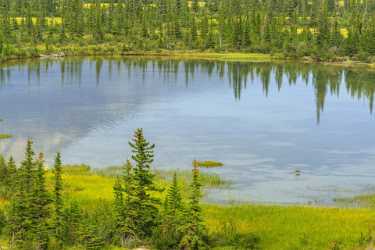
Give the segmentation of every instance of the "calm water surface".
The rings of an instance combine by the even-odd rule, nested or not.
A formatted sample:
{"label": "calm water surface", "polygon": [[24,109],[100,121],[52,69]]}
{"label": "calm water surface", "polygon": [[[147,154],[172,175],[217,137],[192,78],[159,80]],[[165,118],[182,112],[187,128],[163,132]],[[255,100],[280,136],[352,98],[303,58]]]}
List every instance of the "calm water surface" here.
{"label": "calm water surface", "polygon": [[[319,66],[291,64],[247,63],[126,59],[65,59],[53,61],[48,60],[5,66],[0,69],[0,117],[4,120],[0,125],[0,132],[13,134],[15,138],[0,142],[0,151],[6,155],[13,155],[18,161],[22,158],[26,140],[29,136],[35,140],[37,149],[45,152],[49,162],[56,151],[62,151],[64,163],[85,163],[98,167],[120,164],[129,157],[128,141],[135,128],[143,127],[147,137],[157,145],[155,167],[161,169],[189,169],[193,159],[221,161],[225,164],[224,168],[207,170],[221,175],[233,183],[230,188],[209,191],[207,199],[215,202],[246,201],[289,203],[306,203],[311,202],[330,203],[333,198],[351,196],[361,193],[375,191],[375,121],[372,112],[375,88],[375,72]],[[297,170],[301,171],[300,177],[293,174]]]}

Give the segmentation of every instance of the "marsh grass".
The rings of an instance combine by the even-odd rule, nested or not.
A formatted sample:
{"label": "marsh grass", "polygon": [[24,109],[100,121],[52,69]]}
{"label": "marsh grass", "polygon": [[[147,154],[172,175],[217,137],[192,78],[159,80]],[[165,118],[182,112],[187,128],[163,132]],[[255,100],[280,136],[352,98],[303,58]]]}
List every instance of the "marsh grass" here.
{"label": "marsh grass", "polygon": [[197,161],[197,163],[199,167],[210,168],[221,167],[225,165],[223,163],[216,161],[208,160],[206,161]]}
{"label": "marsh grass", "polygon": [[[202,185],[207,188],[211,188],[226,187],[230,185],[230,182],[224,179],[219,175],[214,173],[201,172],[200,175],[200,180]],[[187,186],[190,182],[192,178],[192,172],[188,170],[176,170],[178,171],[170,170],[157,170],[155,172],[158,178],[163,179],[168,182],[172,179],[173,174],[176,172],[180,182]]]}
{"label": "marsh grass", "polygon": [[[285,206],[245,204],[237,205],[225,205],[203,204],[203,211],[209,239],[213,249],[220,250],[264,249],[269,250],[331,250],[335,249],[344,250],[354,250],[365,249],[372,244],[375,230],[375,210],[370,209],[338,208],[332,208],[305,206]],[[112,189],[116,175],[122,170],[115,166],[108,169],[87,171],[86,165],[77,165],[77,169],[71,169],[75,166],[66,167],[63,177],[66,199],[79,202],[82,207],[89,212],[96,211],[100,209],[109,214],[111,213],[110,206],[113,200],[113,193]],[[190,171],[178,170],[178,175],[184,199],[188,198],[189,192],[188,186],[191,176]],[[157,186],[167,188],[174,171],[155,171]],[[209,183],[217,177],[209,177],[203,172],[201,182]],[[47,173],[49,188],[52,188],[53,175],[49,170]],[[163,198],[166,191],[157,196]]]}
{"label": "marsh grass", "polygon": [[[164,182],[168,183],[172,178],[174,173],[176,172],[179,180],[183,186],[188,186],[192,178],[192,174],[190,170],[161,170],[159,169],[154,171],[157,179]],[[201,182],[203,186],[208,188],[213,187],[217,188],[218,187],[222,187],[230,185],[230,182],[224,179],[217,174],[213,173],[201,172]],[[112,166],[107,168],[99,169],[94,169],[93,172],[98,175],[102,176],[113,177],[119,176],[123,173],[121,167],[117,166]]]}
{"label": "marsh grass", "polygon": [[12,135],[8,134],[0,134],[0,140],[5,139],[9,139],[13,137]]}
{"label": "marsh grass", "polygon": [[[364,249],[369,243],[368,239],[372,237],[373,228],[375,224],[375,211],[363,209],[322,208],[299,206],[276,206],[254,205],[234,205],[230,206],[208,205],[204,208],[206,223],[212,237],[222,239],[216,243],[221,245],[214,249],[242,249],[240,248],[228,248],[233,247],[230,240],[234,235],[251,236],[259,240],[255,246],[261,249],[273,250],[288,249],[307,249],[311,250],[324,249],[330,250],[335,249]],[[222,228],[226,224],[231,224],[235,225],[236,229],[232,231]],[[252,243],[249,238],[247,243]]]}

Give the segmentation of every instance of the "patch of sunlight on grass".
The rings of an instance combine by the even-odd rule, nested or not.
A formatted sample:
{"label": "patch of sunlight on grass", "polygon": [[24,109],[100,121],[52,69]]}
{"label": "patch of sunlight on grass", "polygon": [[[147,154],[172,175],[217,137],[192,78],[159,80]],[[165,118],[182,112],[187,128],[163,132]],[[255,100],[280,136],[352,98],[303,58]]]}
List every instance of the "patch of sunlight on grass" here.
{"label": "patch of sunlight on grass", "polygon": [[[47,23],[47,25],[51,26],[56,25],[61,25],[62,23],[62,18],[60,17],[46,17],[45,19]],[[26,22],[26,18],[24,17],[14,17],[17,24],[20,25],[25,22]],[[36,17],[32,17],[31,19],[33,24],[35,25],[37,23],[38,19]]]}
{"label": "patch of sunlight on grass", "polygon": [[296,206],[278,206],[244,205],[222,206],[216,205],[206,205],[204,210],[207,226],[211,234],[220,233],[224,224],[230,222],[236,224],[241,234],[253,234],[258,235],[261,239],[261,249],[275,250],[288,249],[331,249],[330,246],[336,242],[340,242],[341,249],[352,249],[359,244],[363,235],[369,232],[375,224],[375,211],[364,209],[353,209],[323,208]]}

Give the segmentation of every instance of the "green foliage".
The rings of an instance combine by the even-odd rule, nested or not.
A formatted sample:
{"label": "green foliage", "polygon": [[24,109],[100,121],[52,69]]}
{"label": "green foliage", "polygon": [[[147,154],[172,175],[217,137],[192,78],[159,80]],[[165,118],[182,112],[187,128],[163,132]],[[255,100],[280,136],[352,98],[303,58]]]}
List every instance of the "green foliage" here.
{"label": "green foliage", "polygon": [[83,231],[81,237],[81,239],[84,245],[87,250],[102,250],[105,244],[104,239],[100,237],[100,236],[98,233],[98,229],[96,225],[89,223],[83,227]]}
{"label": "green foliage", "polygon": [[83,218],[82,212],[80,207],[78,203],[74,201],[72,202],[71,202],[69,206],[64,209],[63,216],[64,225],[63,236],[64,242],[68,245],[74,245],[79,243],[79,241],[81,234],[81,222]]}
{"label": "green foliage", "polygon": [[[320,60],[325,59],[319,57],[328,49],[334,49],[336,58],[344,56],[354,56],[361,52],[366,52],[372,57],[375,53],[373,48],[375,9],[373,1],[321,0],[310,2],[303,0],[275,1],[213,0],[209,1],[163,0],[148,1],[98,0],[93,1],[75,0],[54,1],[50,0],[11,1],[3,0],[0,10],[0,60],[24,57],[34,57],[46,52],[50,53],[57,48],[61,48],[68,44],[78,46],[77,50],[84,50],[81,54],[103,53],[102,49],[93,53],[91,48],[108,43],[120,43],[120,47],[112,46],[117,54],[121,54],[125,51],[156,51],[160,49],[177,50],[197,49],[202,50],[236,51],[269,53],[280,52],[292,57],[313,56]],[[301,44],[305,44],[305,49],[301,52]]]}
{"label": "green foliage", "polygon": [[216,161],[197,161],[198,166],[201,167],[209,168],[220,167],[224,166],[224,164],[220,162]]}
{"label": "green foliage", "polygon": [[176,172],[173,176],[172,183],[168,189],[166,198],[164,204],[164,209],[162,212],[161,220],[161,224],[154,230],[153,239],[153,243],[157,249],[178,249],[181,240],[183,236],[182,228],[184,225],[184,209],[185,205],[183,204],[182,199],[180,188],[178,184]]}
{"label": "green foliage", "polygon": [[49,243],[49,221],[48,219],[50,215],[49,206],[51,202],[50,196],[46,188],[45,173],[43,156],[41,153],[38,159],[34,160],[34,153],[31,140],[29,140],[27,146],[24,160],[18,170],[15,163],[11,157],[7,169],[8,179],[7,183],[12,189],[9,190],[10,194],[10,200],[8,225],[10,236],[10,246],[21,249],[28,249],[31,245],[36,249],[48,249]]}
{"label": "green foliage", "polygon": [[36,218],[35,213],[33,196],[35,175],[34,152],[32,148],[32,141],[28,140],[25,154],[25,158],[17,172],[17,182],[16,187],[12,196],[10,208],[11,208],[9,221],[10,235],[10,245],[22,249],[26,249],[28,245],[32,245],[34,231],[33,230],[34,223]]}
{"label": "green foliage", "polygon": [[0,140],[3,139],[8,139],[12,138],[12,135],[8,134],[0,134]]}
{"label": "green foliage", "polygon": [[241,234],[238,229],[239,225],[235,224],[234,220],[231,220],[230,215],[229,215],[226,222],[222,224],[220,229],[220,233],[216,235],[211,240],[211,245],[219,247],[224,247],[233,249],[244,250],[256,250],[261,249],[260,244],[260,238],[253,234]]}
{"label": "green foliage", "polygon": [[155,145],[149,143],[144,137],[142,129],[137,129],[134,134],[133,138],[129,143],[133,153],[132,158],[135,164],[133,171],[130,175],[131,182],[134,182],[134,188],[130,192],[134,192],[132,204],[132,208],[137,213],[134,217],[133,221],[137,231],[137,235],[141,238],[151,236],[154,228],[158,222],[158,206],[160,201],[151,196],[151,192],[161,191],[156,188],[154,181],[154,174],[152,173],[151,166],[154,156],[153,152]]}
{"label": "green foliage", "polygon": [[44,159],[41,153],[38,159],[35,164],[36,164],[37,169],[36,169],[34,189],[32,195],[31,208],[30,208],[33,215],[33,221],[32,228],[35,239],[36,248],[41,250],[48,249],[49,239],[49,235],[48,228],[49,230],[48,220],[50,213],[49,205],[51,202],[50,196],[46,189],[45,178]]}
{"label": "green foliage", "polygon": [[60,153],[57,153],[55,160],[54,167],[54,181],[55,179],[54,186],[54,233],[57,244],[57,246],[61,248],[63,244],[64,227],[63,206],[63,201],[62,192],[63,188],[62,183],[62,166],[61,157]]}
{"label": "green foliage", "polygon": [[198,165],[195,160],[193,163],[193,179],[191,185],[191,195],[189,205],[185,217],[186,220],[183,226],[182,231],[183,236],[180,242],[180,248],[188,250],[193,250],[206,249],[207,247],[206,242],[206,230],[203,224],[202,214],[202,210],[200,205],[201,191],[201,184],[199,178],[199,169]]}

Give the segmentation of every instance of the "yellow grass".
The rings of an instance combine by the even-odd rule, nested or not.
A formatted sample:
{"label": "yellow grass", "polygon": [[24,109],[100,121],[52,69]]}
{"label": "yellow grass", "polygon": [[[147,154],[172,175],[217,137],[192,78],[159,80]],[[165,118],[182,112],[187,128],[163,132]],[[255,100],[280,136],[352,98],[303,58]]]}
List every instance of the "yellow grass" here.
{"label": "yellow grass", "polygon": [[[348,39],[348,36],[349,32],[347,28],[341,28],[340,31],[341,36],[346,39],[347,37]],[[317,33],[317,29],[313,28],[310,28],[309,30],[312,34],[316,34]],[[298,34],[301,34],[304,30],[304,28],[298,28],[297,31]]]}
{"label": "yellow grass", "polygon": [[[331,250],[336,243],[340,246],[340,250],[364,249],[369,243],[363,242],[365,237],[372,236],[372,229],[375,229],[375,211],[368,209],[353,209],[298,206],[285,206],[245,204],[241,205],[221,205],[205,204],[203,207],[205,222],[211,237],[228,237],[225,226],[229,224],[235,227],[237,232],[242,235],[254,235],[260,239],[260,249],[275,250],[305,249],[310,250]],[[113,198],[112,187],[114,183],[114,178],[100,175],[90,172],[76,174],[79,171],[64,175],[63,179],[67,197],[78,201],[82,204],[90,204],[91,209],[99,202],[111,202]],[[167,188],[169,184],[166,179],[162,180],[158,177],[157,185]],[[188,184],[182,181],[181,185],[185,186]],[[183,187],[185,198],[187,191]],[[215,248],[219,249],[229,249],[227,248]]]}
{"label": "yellow grass", "polygon": [[[48,25],[52,26],[55,25],[60,25],[62,22],[62,18],[60,17],[46,17],[47,26]],[[24,22],[26,22],[26,18],[24,17],[15,17],[16,23],[19,25],[23,23]],[[36,17],[32,17],[32,23],[35,24],[37,23],[37,19]]]}

